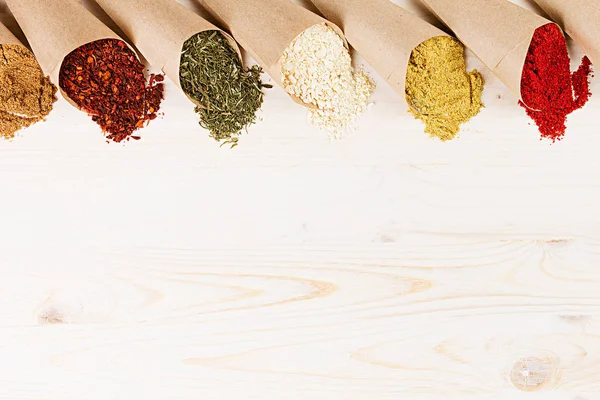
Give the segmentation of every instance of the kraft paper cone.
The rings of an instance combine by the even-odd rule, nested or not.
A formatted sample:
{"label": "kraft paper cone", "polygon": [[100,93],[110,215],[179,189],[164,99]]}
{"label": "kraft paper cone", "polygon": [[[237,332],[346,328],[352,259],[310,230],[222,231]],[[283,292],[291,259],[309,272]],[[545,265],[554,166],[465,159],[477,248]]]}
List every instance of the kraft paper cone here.
{"label": "kraft paper cone", "polygon": [[[74,50],[83,45],[101,39],[122,39],[89,12],[76,0],[5,0],[26,36],[44,72],[48,75],[58,84],[58,78],[63,59]],[[67,96],[63,94],[63,97],[73,104]]]}
{"label": "kraft paper cone", "polygon": [[8,28],[1,23],[0,24],[0,44],[2,44],[22,45],[22,44],[19,39],[16,38]]}
{"label": "kraft paper cone", "polygon": [[448,26],[465,45],[474,52],[483,63],[516,95],[521,99],[521,81],[523,69],[530,44],[536,29],[552,22],[507,0],[421,0],[444,24]]}
{"label": "kraft paper cone", "polygon": [[95,0],[132,41],[142,54],[151,64],[159,67],[180,87],[179,73],[181,56],[184,43],[193,36],[204,31],[214,30],[221,31],[241,57],[238,45],[231,36],[174,0],[153,0],[149,5],[147,0]]}
{"label": "kraft paper cone", "polygon": [[323,15],[342,29],[348,41],[366,60],[392,87],[401,97],[405,102],[406,96],[405,91],[406,73],[413,49],[430,38],[441,36],[449,36],[444,32],[393,3],[389,0],[371,0],[367,2],[363,0],[311,0]]}
{"label": "kraft paper cone", "polygon": [[566,33],[574,39],[578,43],[594,65],[600,66],[600,8],[597,1],[593,0],[534,0],[548,15],[564,29]]}
{"label": "kraft paper cone", "polygon": [[[295,38],[314,25],[326,23],[330,26],[344,39],[343,33],[339,27],[316,14],[288,0],[198,0],[200,4],[224,25],[238,42],[264,69],[278,84],[282,84],[280,63],[284,52]],[[293,96],[289,96],[298,103],[307,107],[314,107]]]}

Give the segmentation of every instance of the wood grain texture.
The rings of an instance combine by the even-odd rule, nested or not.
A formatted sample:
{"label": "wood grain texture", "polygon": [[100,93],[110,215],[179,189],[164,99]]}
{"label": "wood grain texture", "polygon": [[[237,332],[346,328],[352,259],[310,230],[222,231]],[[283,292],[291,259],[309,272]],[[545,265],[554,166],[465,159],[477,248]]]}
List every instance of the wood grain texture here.
{"label": "wood grain texture", "polygon": [[386,399],[404,395],[417,399],[442,398],[520,398],[536,392],[559,399],[594,398],[600,389],[597,379],[600,369],[598,241],[457,241],[451,244],[429,240],[390,245],[382,244],[350,248],[283,247],[207,250],[183,249],[140,249],[114,250],[91,248],[83,253],[53,249],[26,256],[17,251],[1,264],[1,357],[5,362],[3,393],[7,399],[18,395],[18,388],[28,388],[21,398],[127,398],[132,396],[154,398],[247,398],[251,399],[294,398]]}
{"label": "wood grain texture", "polygon": [[[109,146],[89,119],[61,100],[50,117],[9,143],[0,142],[0,396],[0,400],[45,399],[92,399],[395,400],[465,399],[470,400],[600,400],[600,184],[598,98],[570,117],[566,141],[555,144],[543,143],[514,98],[486,69],[481,69],[488,84],[483,97],[487,107],[451,144],[426,138],[421,124],[406,114],[395,94],[380,78],[374,105],[345,140],[333,143],[305,123],[305,112],[276,87],[267,96],[262,119],[233,151],[219,148],[198,126],[192,107],[169,81],[163,116],[144,130],[141,142]],[[396,1],[431,20],[415,0]],[[1,1],[0,18],[14,28]],[[482,65],[469,53],[469,66],[480,69]],[[575,59],[581,52],[570,42]],[[514,1],[536,10],[529,2]]]}

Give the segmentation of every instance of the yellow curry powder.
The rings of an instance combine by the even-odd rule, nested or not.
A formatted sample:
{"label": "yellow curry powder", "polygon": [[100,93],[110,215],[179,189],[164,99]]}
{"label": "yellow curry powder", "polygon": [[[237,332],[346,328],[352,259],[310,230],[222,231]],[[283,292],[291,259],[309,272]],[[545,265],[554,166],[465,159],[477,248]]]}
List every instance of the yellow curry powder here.
{"label": "yellow curry powder", "polygon": [[17,131],[44,119],[52,109],[52,105],[56,100],[57,89],[43,73],[33,54],[26,48],[20,45],[5,45],[0,45],[0,136],[8,139],[13,138]]}
{"label": "yellow curry powder", "polygon": [[484,83],[483,77],[477,70],[467,73],[463,45],[453,37],[441,36],[432,38],[422,43],[413,50],[408,68],[406,82],[406,97],[412,114],[426,124],[426,133],[445,141],[453,139],[459,134],[461,124],[465,123],[478,114],[483,106],[481,99]]}

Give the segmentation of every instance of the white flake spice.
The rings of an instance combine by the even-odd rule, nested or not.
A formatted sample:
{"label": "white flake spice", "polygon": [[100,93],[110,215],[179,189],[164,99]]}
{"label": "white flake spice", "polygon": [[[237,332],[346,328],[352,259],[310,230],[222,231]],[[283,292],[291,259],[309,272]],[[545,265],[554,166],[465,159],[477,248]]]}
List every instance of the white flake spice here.
{"label": "white flake spice", "polygon": [[287,92],[299,98],[306,103],[318,107],[309,111],[309,119],[311,123],[328,132],[334,137],[339,137],[345,129],[350,127],[361,114],[366,111],[368,103],[374,89],[375,85],[368,75],[361,69],[353,70],[351,57],[343,39],[329,26],[324,23],[315,25],[306,30],[293,41],[283,54],[282,61],[282,83]]}

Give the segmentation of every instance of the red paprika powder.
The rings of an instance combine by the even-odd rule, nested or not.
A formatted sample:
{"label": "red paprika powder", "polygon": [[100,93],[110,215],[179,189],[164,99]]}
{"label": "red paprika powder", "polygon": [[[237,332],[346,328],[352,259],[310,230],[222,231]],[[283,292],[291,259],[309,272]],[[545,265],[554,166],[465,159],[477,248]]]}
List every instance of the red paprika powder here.
{"label": "red paprika powder", "polygon": [[527,114],[534,120],[541,133],[542,137],[548,138],[554,141],[563,139],[566,129],[566,119],[569,114],[585,105],[591,95],[589,87],[589,79],[592,74],[592,67],[589,59],[585,56],[578,70],[571,75],[570,62],[566,41],[559,27],[552,23],[538,28],[533,36],[524,67],[521,84],[522,101],[520,103],[526,110]]}
{"label": "red paprika powder", "polygon": [[156,118],[163,96],[163,75],[151,75],[148,85],[144,73],[144,67],[135,54],[123,41],[115,39],[105,39],[86,44],[71,52],[62,63],[59,79],[60,87],[81,109],[88,113],[107,135],[107,139],[117,142],[131,139],[139,139],[139,136],[132,136],[133,132],[143,127],[146,122]]}

